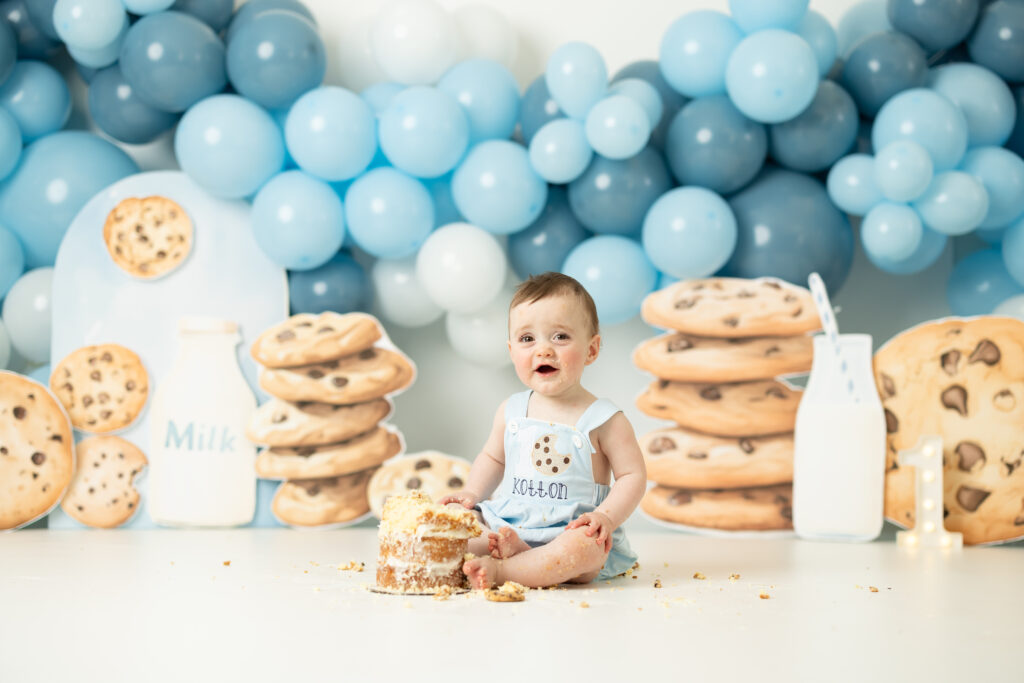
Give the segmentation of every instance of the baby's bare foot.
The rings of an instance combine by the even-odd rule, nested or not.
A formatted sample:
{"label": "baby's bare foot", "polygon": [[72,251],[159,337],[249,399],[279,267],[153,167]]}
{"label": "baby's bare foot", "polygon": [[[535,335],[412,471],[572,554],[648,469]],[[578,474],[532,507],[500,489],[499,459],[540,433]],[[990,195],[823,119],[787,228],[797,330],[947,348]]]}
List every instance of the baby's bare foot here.
{"label": "baby's bare foot", "polygon": [[472,587],[476,589],[488,589],[498,583],[498,571],[500,563],[495,559],[488,557],[478,557],[464,562],[463,571],[467,576]]}
{"label": "baby's bare foot", "polygon": [[505,559],[513,556],[519,553],[530,549],[530,547],[526,542],[522,541],[513,528],[507,526],[502,528],[496,533],[489,534],[489,549],[491,556],[497,559]]}

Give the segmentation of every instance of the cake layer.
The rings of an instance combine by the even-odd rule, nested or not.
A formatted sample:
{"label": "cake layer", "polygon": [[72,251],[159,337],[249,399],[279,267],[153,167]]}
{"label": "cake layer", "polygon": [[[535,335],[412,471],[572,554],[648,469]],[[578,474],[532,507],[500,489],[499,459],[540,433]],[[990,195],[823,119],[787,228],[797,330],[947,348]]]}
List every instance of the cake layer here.
{"label": "cake layer", "polygon": [[466,539],[451,538],[421,537],[408,534],[379,534],[379,558],[399,560],[407,562],[432,563],[443,563],[458,560],[460,564],[468,546]]}
{"label": "cake layer", "polygon": [[430,593],[446,587],[458,589],[465,587],[466,578],[461,569],[461,563],[453,569],[449,568],[436,567],[432,569],[420,565],[394,564],[378,564],[376,575],[376,581],[377,587],[389,592],[424,593]]}

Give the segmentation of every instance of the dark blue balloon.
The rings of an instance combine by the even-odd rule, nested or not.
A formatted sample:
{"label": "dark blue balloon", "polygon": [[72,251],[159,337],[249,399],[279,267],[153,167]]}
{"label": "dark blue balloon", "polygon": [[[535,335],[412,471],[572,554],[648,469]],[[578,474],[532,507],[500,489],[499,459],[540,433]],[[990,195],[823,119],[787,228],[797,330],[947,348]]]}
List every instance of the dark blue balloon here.
{"label": "dark blue balloon", "polygon": [[859,124],[857,108],[851,96],[840,86],[829,80],[822,80],[814,99],[802,113],[787,122],[771,125],[769,129],[771,156],[781,165],[796,171],[815,172],[825,170],[847,153],[856,141]]}
{"label": "dark blue balloon", "polygon": [[625,235],[638,238],[641,232],[643,220],[650,206],[665,192],[672,187],[672,181],[665,163],[657,150],[649,145],[635,156],[624,160],[612,160],[596,155],[582,175],[570,184],[568,190],[569,202],[574,214],[585,227],[597,233]]}
{"label": "dark blue balloon", "polygon": [[575,246],[590,236],[572,212],[565,189],[557,185],[549,188],[547,203],[544,210],[536,221],[525,229],[509,237],[508,246],[509,261],[517,275],[522,279],[549,271],[560,271],[565,259]]}
{"label": "dark blue balloon", "polygon": [[738,238],[733,255],[721,271],[724,275],[747,278],[774,276],[805,287],[810,272],[819,272],[830,293],[839,291],[851,268],[854,249],[854,235],[847,217],[832,204],[822,183],[806,175],[769,166],[754,182],[728,200],[737,220]]}
{"label": "dark blue balloon", "polygon": [[1008,140],[1005,142],[1005,147],[1016,153],[1020,156],[1024,157],[1024,86],[1016,86],[1012,91],[1016,108],[1016,122]]}
{"label": "dark blue balloon", "polygon": [[288,276],[291,313],[320,313],[326,311],[345,313],[368,310],[372,301],[373,291],[370,279],[364,268],[345,251],[339,251],[330,261],[315,269],[303,271],[289,271]]}
{"label": "dark blue balloon", "polygon": [[53,23],[53,10],[57,0],[25,0],[25,5],[29,19],[36,28],[40,32],[47,37],[56,41],[60,40]]}
{"label": "dark blue balloon", "polygon": [[231,19],[225,38],[226,43],[231,42],[239,29],[256,16],[266,10],[286,10],[304,17],[316,25],[316,19],[310,10],[299,0],[250,0],[240,6],[238,10]]}
{"label": "dark blue balloon", "polygon": [[926,54],[919,44],[905,35],[895,32],[884,32],[872,35],[862,40],[846,59],[842,74],[842,84],[853,98],[862,115],[873,118],[887,99],[901,91],[924,85],[928,70]]}
{"label": "dark blue balloon", "polygon": [[234,0],[178,0],[168,9],[192,15],[204,22],[216,32],[222,31],[230,22],[233,14]]}
{"label": "dark blue balloon", "polygon": [[25,0],[4,0],[0,5],[0,17],[5,17],[14,30],[17,40],[18,54],[21,59],[39,59],[44,60],[61,45],[57,40],[49,37],[37,28],[30,18]]}
{"label": "dark blue balloon", "polygon": [[979,5],[978,0],[887,0],[887,15],[890,22],[895,29],[910,36],[916,40],[927,50],[932,52],[950,47],[962,41],[971,30],[978,15]]}
{"label": "dark blue balloon", "polygon": [[664,78],[658,62],[654,60],[640,60],[627,65],[615,74],[610,83],[629,78],[639,78],[651,84],[658,92],[661,98],[663,109],[662,117],[658,125],[651,133],[651,141],[658,149],[663,150],[665,146],[669,127],[677,112],[690,100],[672,88]]}
{"label": "dark blue balloon", "polygon": [[18,55],[18,40],[14,28],[6,21],[0,19],[0,83],[6,80],[12,71]]}
{"label": "dark blue balloon", "polygon": [[560,109],[555,101],[551,96],[546,84],[545,76],[542,72],[527,88],[523,94],[520,105],[520,117],[521,135],[527,146],[538,130],[545,124],[554,119],[565,118],[565,114]]}
{"label": "dark blue balloon", "polygon": [[987,67],[1006,80],[1013,82],[1024,81],[1024,4],[1018,0],[997,0],[981,10],[977,23],[967,41],[968,51],[972,60],[978,64]]}
{"label": "dark blue balloon", "polygon": [[178,119],[178,115],[151,107],[140,100],[133,89],[124,77],[119,66],[115,64],[96,73],[90,81],[88,97],[89,109],[94,121],[99,128],[115,139],[130,144],[143,144],[151,141],[161,133],[171,128]]}
{"label": "dark blue balloon", "polygon": [[665,152],[668,163],[676,179],[683,185],[697,185],[721,194],[728,194],[741,188],[753,179],[762,167],[767,153],[768,139],[765,126],[744,116],[726,95],[713,95],[692,100],[679,111],[671,123],[668,133]]}

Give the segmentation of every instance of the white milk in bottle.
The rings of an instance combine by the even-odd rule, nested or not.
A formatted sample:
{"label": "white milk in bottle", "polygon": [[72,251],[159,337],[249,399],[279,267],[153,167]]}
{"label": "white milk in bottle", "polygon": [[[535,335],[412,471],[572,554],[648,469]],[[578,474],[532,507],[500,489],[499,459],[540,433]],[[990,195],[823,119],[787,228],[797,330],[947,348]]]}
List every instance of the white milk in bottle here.
{"label": "white milk in bottle", "polygon": [[805,539],[867,541],[879,536],[882,526],[886,437],[884,413],[875,385],[871,362],[872,358],[871,336],[862,334],[845,334],[838,336],[848,372],[842,372],[839,360],[826,335],[814,337],[814,355],[810,377],[798,409],[794,439],[793,523],[796,534]]}
{"label": "white milk in bottle", "polygon": [[179,319],[177,356],[170,370],[156,388],[150,415],[151,445],[149,455],[148,512],[156,523],[168,526],[237,526],[249,523],[254,516],[256,491],[255,448],[244,436],[245,428],[256,405],[256,400],[237,363],[236,348],[240,340],[236,323],[226,320],[191,317]]}

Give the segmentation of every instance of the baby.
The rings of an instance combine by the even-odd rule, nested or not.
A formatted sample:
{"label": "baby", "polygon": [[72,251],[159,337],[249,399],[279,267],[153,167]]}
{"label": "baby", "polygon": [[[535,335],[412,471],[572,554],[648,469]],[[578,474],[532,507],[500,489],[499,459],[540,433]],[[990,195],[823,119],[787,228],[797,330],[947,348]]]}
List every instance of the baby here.
{"label": "baby", "polygon": [[[475,588],[487,588],[510,580],[533,588],[569,582],[583,583],[615,576],[631,569],[636,559],[621,527],[645,494],[647,470],[630,422],[611,402],[593,397],[580,383],[584,367],[596,360],[601,346],[594,300],[574,278],[551,272],[532,277],[519,286],[510,304],[508,345],[516,374],[530,390],[514,394],[498,407],[488,439],[473,464],[464,489],[441,500],[476,510],[488,533],[471,541],[469,551],[479,556],[464,563],[463,570]],[[486,500],[497,487],[495,499]]]}

